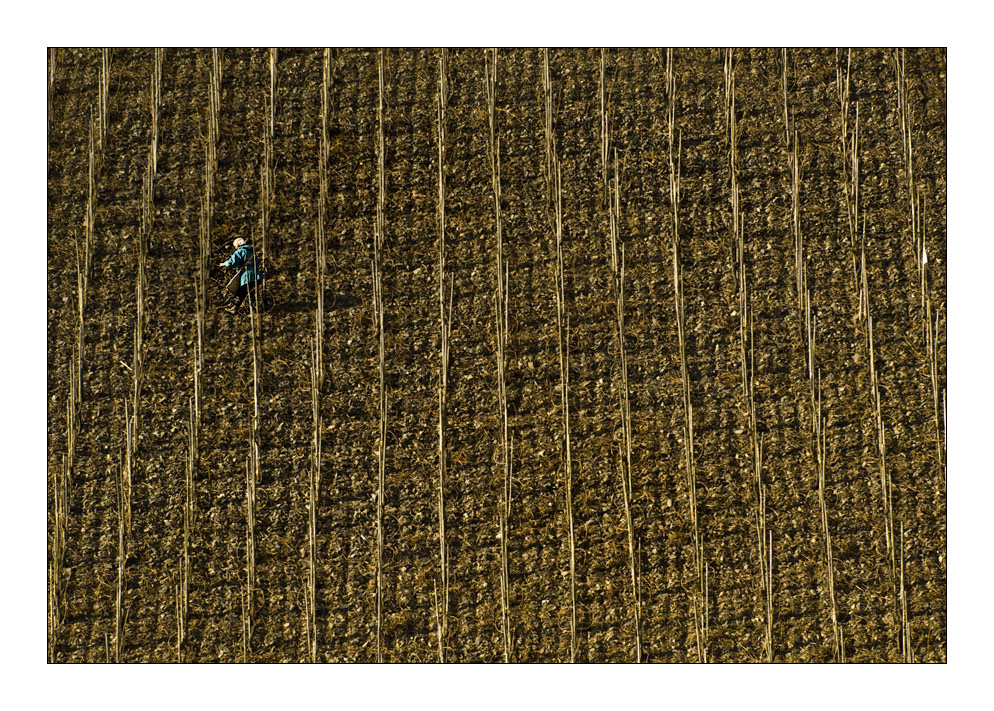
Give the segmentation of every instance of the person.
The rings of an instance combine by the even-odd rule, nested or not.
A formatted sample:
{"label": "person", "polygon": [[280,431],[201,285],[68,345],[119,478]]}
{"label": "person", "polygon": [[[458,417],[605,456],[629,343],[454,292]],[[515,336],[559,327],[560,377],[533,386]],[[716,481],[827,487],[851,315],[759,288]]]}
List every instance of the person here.
{"label": "person", "polygon": [[257,260],[252,247],[245,238],[239,237],[232,242],[235,251],[229,259],[218,266],[225,268],[242,268],[239,286],[236,296],[237,300],[235,306],[231,309],[231,313],[236,313],[247,296],[251,296],[255,302],[256,309],[258,305],[256,293],[258,284],[262,278],[257,266]]}

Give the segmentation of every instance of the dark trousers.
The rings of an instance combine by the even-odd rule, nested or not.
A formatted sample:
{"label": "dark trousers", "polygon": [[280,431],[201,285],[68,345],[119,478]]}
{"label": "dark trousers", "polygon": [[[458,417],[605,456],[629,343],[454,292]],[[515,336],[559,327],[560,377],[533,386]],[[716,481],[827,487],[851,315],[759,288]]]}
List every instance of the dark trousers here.
{"label": "dark trousers", "polygon": [[234,308],[239,309],[246,298],[246,296],[251,296],[252,300],[252,306],[253,310],[258,310],[258,291],[259,281],[240,285],[236,294],[236,298],[237,300]]}

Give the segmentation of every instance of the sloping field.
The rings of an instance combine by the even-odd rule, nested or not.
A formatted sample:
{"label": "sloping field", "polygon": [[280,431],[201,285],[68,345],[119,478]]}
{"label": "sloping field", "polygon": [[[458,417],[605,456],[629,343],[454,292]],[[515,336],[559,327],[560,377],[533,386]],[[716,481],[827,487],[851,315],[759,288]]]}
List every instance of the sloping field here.
{"label": "sloping field", "polygon": [[[946,89],[945,50],[507,50],[195,50],[55,50],[49,56],[48,305],[49,654],[52,661],[766,661],[946,661],[945,331]],[[260,313],[223,311],[223,262],[236,236],[250,237],[266,262],[266,300]]]}

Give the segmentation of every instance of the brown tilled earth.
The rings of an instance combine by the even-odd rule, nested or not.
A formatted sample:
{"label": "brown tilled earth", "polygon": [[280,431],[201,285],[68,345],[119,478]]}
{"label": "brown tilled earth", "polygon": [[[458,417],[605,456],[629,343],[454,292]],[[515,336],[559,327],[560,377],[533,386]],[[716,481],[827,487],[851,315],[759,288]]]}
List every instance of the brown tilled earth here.
{"label": "brown tilled earth", "polygon": [[[734,51],[739,190],[753,339],[751,363],[756,432],[761,438],[767,545],[760,547],[749,400],[742,391],[723,50],[675,50],[672,55],[681,185],[678,213],[696,473],[696,507],[706,595],[695,562],[674,287],[665,50],[608,50],[604,66],[612,147],[619,161],[620,238],[625,250],[625,336],[631,417],[632,539],[638,573],[642,661],[788,661],[946,661],[946,498],[941,446],[945,377],[946,51],[908,49],[904,56],[916,186],[922,201],[931,313],[939,322],[935,398],[910,215],[894,51],[870,49],[851,52],[849,136],[859,115],[859,200],[889,487],[884,487],[867,341],[855,277],[845,196],[838,66],[847,67],[845,50],[788,50],[786,95],[798,138],[800,212],[825,432],[824,483],[819,487],[803,312],[798,308],[781,50]],[[222,289],[210,280],[204,331],[199,456],[195,464],[185,639],[177,641],[196,327],[195,291],[212,65],[210,49],[164,52],[142,351],[144,366],[121,579],[118,490],[132,390],[141,207],[151,133],[153,50],[116,49],[110,53],[107,131],[96,151],[93,250],[83,328],[76,450],[68,454],[69,373],[79,326],[76,244],[83,245],[87,210],[90,116],[98,114],[102,51],[58,49],[51,67],[48,166],[48,389],[49,569],[62,571],[50,589],[49,649],[51,661],[308,661],[309,492],[312,457],[311,339],[314,332],[323,49],[277,52],[270,225],[265,254],[269,303],[259,318],[259,480],[256,487],[251,637],[243,638],[246,594],[246,468],[254,406],[250,318],[222,312]],[[387,415],[387,441],[379,443],[379,348],[372,275],[377,196],[378,51],[341,49],[330,51],[321,476],[316,509],[315,623],[318,661],[377,660],[377,448],[385,445],[380,651],[385,662],[438,660],[441,580],[438,501],[438,50],[384,52],[384,237],[381,258]],[[554,142],[561,162],[565,312],[569,322],[569,409],[574,569],[572,575],[556,302],[556,243],[548,202],[542,50],[500,51],[496,79],[496,128],[500,149],[504,253],[509,285],[506,381],[513,474],[507,546],[510,661],[635,661],[635,609],[621,469],[620,355],[607,207],[602,184],[599,50],[550,50]],[[450,50],[445,151],[446,271],[452,290],[444,497],[449,594],[443,654],[448,662],[504,660],[499,512],[504,489],[496,351],[496,250],[484,50]],[[216,169],[207,263],[217,281],[234,236],[259,236],[271,58],[266,49],[223,50]],[[833,556],[828,563],[819,492],[823,493]],[[68,483],[68,508],[59,516],[55,489]],[[64,548],[56,562],[57,518],[64,529]],[[841,642],[832,628],[832,587]]]}

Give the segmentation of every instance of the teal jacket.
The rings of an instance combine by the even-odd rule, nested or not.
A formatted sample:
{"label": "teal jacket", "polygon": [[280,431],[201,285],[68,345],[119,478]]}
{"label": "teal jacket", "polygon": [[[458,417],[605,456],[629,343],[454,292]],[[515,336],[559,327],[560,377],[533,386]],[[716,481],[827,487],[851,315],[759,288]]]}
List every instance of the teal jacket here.
{"label": "teal jacket", "polygon": [[241,285],[251,284],[261,280],[260,270],[257,269],[257,260],[254,254],[253,247],[249,244],[245,244],[238,248],[225,263],[225,267],[245,267],[240,280]]}

